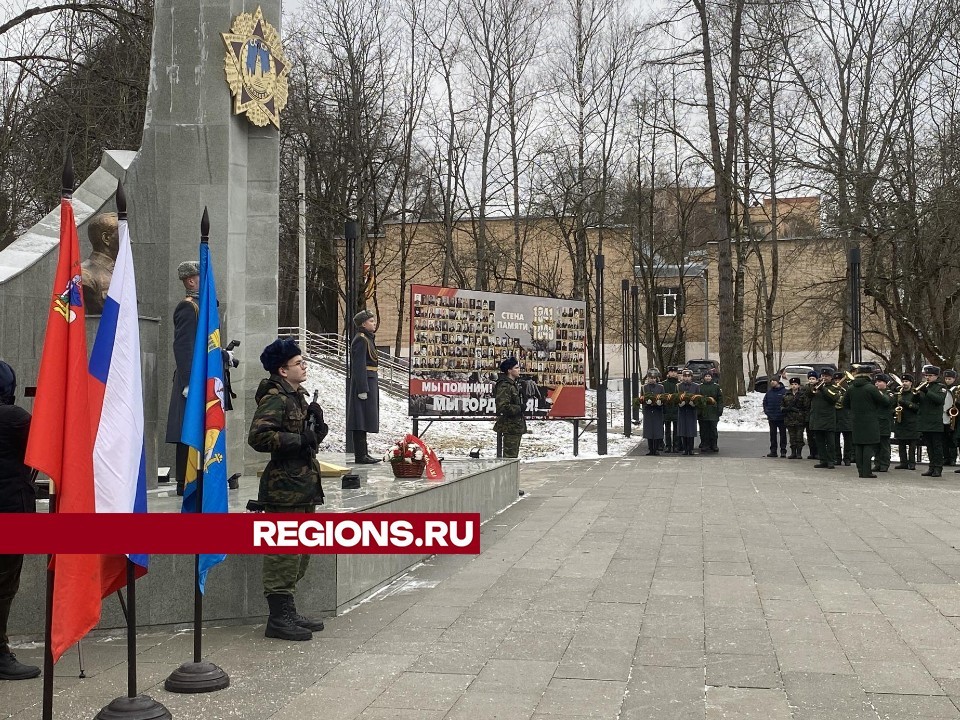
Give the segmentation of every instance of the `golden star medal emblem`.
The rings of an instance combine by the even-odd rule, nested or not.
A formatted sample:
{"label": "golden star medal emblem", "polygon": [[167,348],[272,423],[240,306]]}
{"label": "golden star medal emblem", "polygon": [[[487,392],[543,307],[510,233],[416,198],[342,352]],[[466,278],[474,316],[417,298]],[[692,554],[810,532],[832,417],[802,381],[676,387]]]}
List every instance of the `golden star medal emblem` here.
{"label": "golden star medal emblem", "polygon": [[280,114],[287,104],[289,64],[284,54],[278,31],[263,18],[259,5],[254,13],[242,13],[235,18],[230,33],[221,33],[226,46],[225,69],[227,82],[234,99],[234,114],[246,114],[252,124],[262,127],[270,123],[280,129]]}

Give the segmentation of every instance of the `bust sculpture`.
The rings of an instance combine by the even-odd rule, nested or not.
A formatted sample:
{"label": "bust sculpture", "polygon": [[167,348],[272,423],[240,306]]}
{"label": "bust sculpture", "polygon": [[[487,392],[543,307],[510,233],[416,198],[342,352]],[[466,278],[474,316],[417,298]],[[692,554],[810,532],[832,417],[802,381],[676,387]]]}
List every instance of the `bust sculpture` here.
{"label": "bust sculpture", "polygon": [[102,314],[119,248],[118,220],[116,213],[100,213],[93,217],[88,227],[88,235],[92,248],[92,254],[81,263],[83,293],[85,312],[89,315]]}

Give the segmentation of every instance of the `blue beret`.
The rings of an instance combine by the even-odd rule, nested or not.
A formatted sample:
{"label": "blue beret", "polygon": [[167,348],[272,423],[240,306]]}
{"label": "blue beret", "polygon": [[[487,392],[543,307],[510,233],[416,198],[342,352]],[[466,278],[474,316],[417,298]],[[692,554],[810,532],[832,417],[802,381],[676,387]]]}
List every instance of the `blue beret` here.
{"label": "blue beret", "polygon": [[263,367],[267,372],[274,373],[283,365],[292,358],[302,354],[301,350],[294,340],[290,339],[282,339],[278,338],[265,348],[260,356],[260,360]]}

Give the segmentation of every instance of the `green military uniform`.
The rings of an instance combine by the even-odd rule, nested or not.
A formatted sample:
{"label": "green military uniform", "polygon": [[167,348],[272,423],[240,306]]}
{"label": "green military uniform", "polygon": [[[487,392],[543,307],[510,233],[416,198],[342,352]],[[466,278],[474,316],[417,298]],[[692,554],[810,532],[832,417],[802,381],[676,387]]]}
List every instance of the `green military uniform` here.
{"label": "green military uniform", "polygon": [[[956,439],[957,428],[952,426],[948,414],[948,419],[943,428],[943,442],[944,466],[955,466],[956,464],[958,449]],[[950,401],[948,405],[957,405],[959,387],[956,378],[956,371],[952,370],[947,370],[943,372],[944,384],[950,396]],[[949,377],[953,377],[953,384],[948,384],[945,380]]]}
{"label": "green military uniform", "polygon": [[[704,404],[699,408],[700,444],[700,452],[718,452],[718,433],[717,428],[719,420],[723,412],[723,397],[720,385],[712,380],[709,382],[705,381],[700,384],[700,394],[704,396]],[[705,398],[713,398],[715,404],[710,404]]]}
{"label": "green military uniform", "polygon": [[527,426],[523,415],[524,405],[519,383],[504,372],[501,372],[496,382],[494,393],[496,406],[497,419],[494,425],[494,430],[502,435],[503,441],[503,458],[518,458],[520,443],[523,434],[527,433]]}
{"label": "green military uniform", "polygon": [[879,435],[879,443],[876,462],[873,470],[881,472],[888,472],[891,461],[891,435],[894,418],[893,409],[895,405],[895,400],[892,394],[886,390],[878,389],[885,402],[878,409]]}
{"label": "green military uniform", "polygon": [[[945,402],[948,390],[937,380],[918,386],[919,402],[918,426],[928,450],[929,462],[929,470],[921,475],[931,477],[941,477],[944,460],[943,455],[943,415]],[[937,372],[929,374],[939,376],[939,368]]]}
{"label": "green military uniform", "polygon": [[806,422],[805,427],[809,451],[808,459],[818,459],[819,455],[817,442],[815,434],[810,425],[810,414],[809,410],[815,394],[813,390],[815,383],[809,383],[810,376],[808,373],[808,380],[807,384],[803,386],[802,392],[805,394],[808,408],[806,416]]}
{"label": "green military uniform", "polygon": [[[303,388],[293,389],[280,375],[272,375],[267,379],[262,380],[255,396],[258,405],[252,420],[248,438],[249,445],[259,452],[270,453],[271,458],[261,476],[258,497],[267,512],[312,513],[317,503],[323,503],[319,466],[309,448],[304,448],[300,439],[306,424],[308,402]],[[298,581],[305,575],[310,555],[263,555],[263,583],[265,595],[278,594],[293,595]]]}
{"label": "green military uniform", "polygon": [[809,425],[815,436],[819,452],[819,463],[813,467],[831,469],[835,467],[834,448],[834,434],[836,430],[836,418],[837,412],[836,405],[839,395],[839,390],[828,381],[826,382],[820,381],[824,383],[813,393],[809,417]]}
{"label": "green military uniform", "polygon": [[[676,433],[676,428],[679,410],[677,406],[672,403],[668,403],[663,407],[664,425],[664,452],[678,453],[681,451]],[[665,394],[676,395],[678,391],[679,379],[667,377],[662,382]]]}
{"label": "green military uniform", "polygon": [[880,431],[879,410],[888,408],[886,401],[867,374],[858,374],[847,389],[842,399],[843,409],[849,409],[851,416],[851,432],[854,454],[859,476],[863,478],[877,477],[871,473],[873,457],[877,451],[880,439]]}
{"label": "green military uniform", "polygon": [[808,418],[810,403],[809,393],[794,383],[781,401],[784,414],[784,423],[787,429],[791,451],[790,459],[801,459],[801,454],[804,443],[804,431]]}
{"label": "green military uniform", "polygon": [[919,393],[912,389],[908,390],[904,389],[897,393],[894,411],[894,422],[893,429],[895,438],[898,442],[900,461],[894,469],[915,469],[917,448],[921,436],[918,423],[919,403]]}

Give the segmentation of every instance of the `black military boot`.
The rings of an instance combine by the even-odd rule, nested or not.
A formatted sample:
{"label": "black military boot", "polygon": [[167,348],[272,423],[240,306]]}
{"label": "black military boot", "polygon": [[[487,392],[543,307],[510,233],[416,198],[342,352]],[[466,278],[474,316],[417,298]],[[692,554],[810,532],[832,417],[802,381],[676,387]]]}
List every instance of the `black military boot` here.
{"label": "black military boot", "polygon": [[5,680],[22,680],[35,678],[41,675],[41,671],[39,667],[24,664],[17,661],[15,655],[9,652],[0,653],[0,679]]}
{"label": "black military boot", "polygon": [[294,597],[291,595],[284,596],[287,600],[293,622],[298,626],[306,629],[312,632],[318,632],[324,630],[324,622],[317,620],[312,620],[302,616],[298,612],[296,608]]}
{"label": "black military boot", "polygon": [[292,608],[292,602],[288,603],[288,599],[292,601],[292,596],[284,594],[271,594],[266,597],[269,606],[270,612],[265,631],[265,637],[294,641],[304,641],[312,639],[312,632],[307,629],[296,624],[293,617]]}
{"label": "black military boot", "polygon": [[916,448],[912,443],[908,447],[908,470],[916,470]]}

